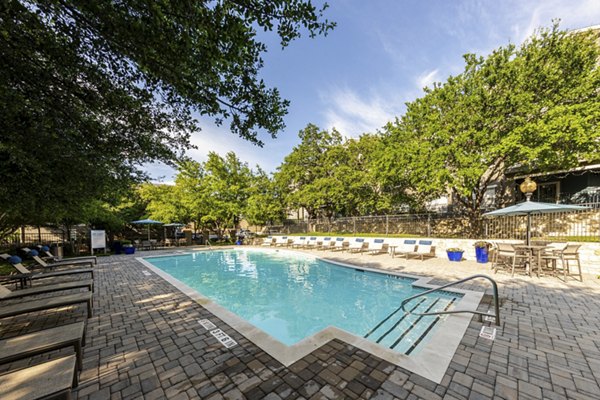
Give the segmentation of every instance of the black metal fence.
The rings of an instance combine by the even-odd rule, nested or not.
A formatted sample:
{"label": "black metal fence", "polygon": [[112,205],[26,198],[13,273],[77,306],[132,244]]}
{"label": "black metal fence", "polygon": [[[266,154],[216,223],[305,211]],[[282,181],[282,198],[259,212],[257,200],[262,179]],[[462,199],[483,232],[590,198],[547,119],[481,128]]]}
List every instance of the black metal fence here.
{"label": "black metal fence", "polygon": [[[331,220],[326,219],[302,220],[288,220],[282,225],[269,227],[268,233],[282,233],[286,234],[320,232],[327,233],[352,234],[403,235],[447,238],[456,237],[464,238],[475,237],[489,239],[508,239],[525,240],[527,221],[526,216],[505,216],[481,219],[479,227],[474,228],[471,223],[464,215],[448,214],[405,214],[397,215],[353,217],[336,218]],[[563,212],[547,214],[535,214],[531,216],[532,237],[537,238],[558,239],[576,241],[600,241],[600,208],[587,211]],[[474,232],[482,232],[482,235],[474,235]]]}

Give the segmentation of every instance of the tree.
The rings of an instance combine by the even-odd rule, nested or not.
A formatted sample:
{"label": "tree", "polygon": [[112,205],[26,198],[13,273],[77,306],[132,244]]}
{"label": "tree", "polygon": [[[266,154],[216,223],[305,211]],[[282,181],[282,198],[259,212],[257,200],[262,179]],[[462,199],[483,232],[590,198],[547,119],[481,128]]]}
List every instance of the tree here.
{"label": "tree", "polygon": [[224,158],[214,152],[210,152],[204,166],[205,174],[202,181],[201,190],[201,198],[205,208],[205,212],[201,219],[203,223],[211,225],[214,230],[221,234],[225,228],[235,228],[239,223],[248,199],[253,173],[246,163],[242,163],[233,152],[228,152]]}
{"label": "tree", "polygon": [[543,29],[518,48],[512,45],[501,47],[485,58],[469,54],[465,56],[466,67],[463,73],[427,90],[425,96],[407,105],[407,113],[394,123],[386,126],[384,139],[389,150],[388,160],[393,159],[393,169],[402,174],[410,189],[424,201],[450,191],[454,200],[471,218],[475,236],[480,234],[478,222],[484,195],[492,182],[501,180],[507,167],[518,165],[530,170],[544,171],[576,167],[581,160],[597,160],[600,155],[598,151],[600,110],[599,92],[600,74],[597,64],[600,53],[591,34],[570,34],[559,30],[557,23],[550,29]]}
{"label": "tree", "polygon": [[332,185],[330,178],[333,171],[332,158],[328,157],[328,149],[342,144],[342,136],[334,129],[331,133],[326,130],[320,131],[318,127],[310,123],[304,129],[299,132],[301,143],[293,148],[292,152],[286,157],[275,175],[275,180],[281,192],[285,194],[285,203],[292,208],[305,208],[310,218],[314,218],[321,213],[330,217],[337,211],[337,207],[332,201],[338,188]]}
{"label": "tree", "polygon": [[257,30],[276,31],[284,48],[305,29],[310,36],[327,33],[335,24],[321,18],[324,7],[318,10],[308,2],[287,0],[151,1],[115,1],[9,0],[0,4],[0,109],[0,208],[6,216],[1,221],[26,223],[44,221],[46,210],[55,210],[67,205],[73,209],[91,199],[100,198],[143,178],[138,166],[147,161],[173,162],[190,145],[189,136],[201,130],[196,115],[212,117],[218,125],[229,119],[232,132],[260,145],[258,132],[262,130],[274,137],[284,126],[283,119],[288,103],[258,77],[266,45],[257,39]]}
{"label": "tree", "polygon": [[258,168],[252,180],[249,190],[249,195],[243,213],[244,218],[252,225],[261,225],[274,224],[279,221],[282,221],[285,217],[285,208],[283,202],[283,197],[276,184],[262,169]]}

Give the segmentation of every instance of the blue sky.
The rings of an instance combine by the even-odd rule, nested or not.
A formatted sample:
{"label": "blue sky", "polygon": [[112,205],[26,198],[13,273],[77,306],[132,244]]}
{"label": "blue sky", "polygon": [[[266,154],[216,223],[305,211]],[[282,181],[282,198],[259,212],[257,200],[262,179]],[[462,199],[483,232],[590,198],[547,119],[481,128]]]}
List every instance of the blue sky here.
{"label": "blue sky", "polygon": [[[404,113],[405,103],[423,95],[422,88],[436,81],[443,82],[447,77],[461,72],[464,65],[462,55],[466,53],[485,55],[495,48],[511,43],[520,44],[540,26],[549,27],[555,18],[560,18],[562,29],[575,29],[600,24],[600,0],[454,0],[330,0],[325,16],[339,25],[327,36],[313,39],[303,36],[282,51],[274,34],[268,37],[269,51],[263,57],[265,64],[261,74],[267,85],[278,88],[282,96],[292,101],[285,119],[286,129],[278,134],[277,140],[263,135],[264,147],[257,147],[230,133],[226,124],[218,128],[207,119],[201,132],[191,139],[198,149],[188,151],[188,155],[199,161],[205,161],[210,150],[223,155],[232,150],[253,168],[256,164],[273,173],[298,142],[298,132],[311,122],[323,129],[335,128],[347,137],[356,137],[365,132],[375,132],[387,122]],[[146,169],[155,181],[172,182],[175,171],[163,165],[147,165]]]}

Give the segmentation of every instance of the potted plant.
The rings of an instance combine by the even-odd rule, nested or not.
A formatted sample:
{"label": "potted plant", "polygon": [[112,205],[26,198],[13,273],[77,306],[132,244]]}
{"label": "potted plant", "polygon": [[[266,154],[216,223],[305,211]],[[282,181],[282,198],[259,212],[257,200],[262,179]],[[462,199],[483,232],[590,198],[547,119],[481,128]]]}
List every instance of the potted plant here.
{"label": "potted plant", "polygon": [[488,261],[489,255],[489,251],[490,243],[489,243],[485,241],[478,241],[474,243],[476,257],[476,261],[479,263],[487,263]]}
{"label": "potted plant", "polygon": [[448,248],[446,250],[448,258],[451,261],[458,262],[462,260],[463,256],[464,250],[460,248]]}
{"label": "potted plant", "polygon": [[124,250],[124,254],[134,254],[135,252],[135,248],[132,244],[130,240],[123,240],[121,241],[123,252]]}

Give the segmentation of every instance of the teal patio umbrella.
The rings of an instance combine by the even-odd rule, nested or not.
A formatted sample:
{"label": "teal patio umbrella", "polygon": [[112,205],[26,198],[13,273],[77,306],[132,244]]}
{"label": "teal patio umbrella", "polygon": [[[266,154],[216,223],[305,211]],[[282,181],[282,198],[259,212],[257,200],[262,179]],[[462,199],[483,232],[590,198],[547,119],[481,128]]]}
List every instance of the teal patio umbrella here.
{"label": "teal patio umbrella", "polygon": [[486,217],[507,216],[512,215],[527,215],[526,245],[530,245],[531,229],[531,215],[534,214],[548,213],[592,210],[587,207],[565,204],[561,204],[537,202],[526,200],[526,201],[507,207],[482,214]]}
{"label": "teal patio umbrella", "polygon": [[144,219],[142,220],[132,221],[131,224],[147,225],[147,228],[148,240],[150,240],[150,225],[157,224],[163,224],[162,222],[150,219]]}

